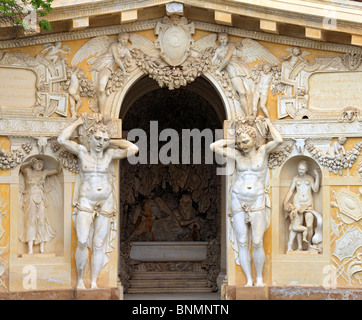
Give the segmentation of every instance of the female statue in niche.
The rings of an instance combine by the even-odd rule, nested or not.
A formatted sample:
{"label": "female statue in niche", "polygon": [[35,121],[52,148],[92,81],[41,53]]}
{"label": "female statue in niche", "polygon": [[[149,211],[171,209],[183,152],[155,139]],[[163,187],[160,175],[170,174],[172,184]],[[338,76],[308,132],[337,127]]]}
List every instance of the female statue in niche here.
{"label": "female statue in niche", "polygon": [[23,192],[22,206],[25,217],[25,226],[23,231],[20,236],[20,240],[25,243],[28,243],[28,254],[33,254],[33,245],[40,244],[40,253],[44,253],[45,242],[51,241],[55,237],[55,232],[48,222],[46,215],[46,208],[48,204],[48,200],[45,191],[45,183],[48,176],[59,174],[61,170],[60,164],[56,169],[47,169],[43,170],[44,163],[43,159],[33,158],[22,164],[20,169],[24,176],[25,184],[25,188]]}
{"label": "female statue in niche", "polygon": [[[305,220],[307,231],[308,250],[312,250],[311,243],[316,246],[320,244],[322,240],[322,218],[320,214],[314,210],[313,197],[313,192],[316,193],[319,191],[320,181],[320,174],[318,170],[314,170],[315,180],[311,175],[307,175],[308,167],[307,161],[303,160],[298,163],[298,175],[293,178],[291,185],[284,201],[284,208],[287,208],[293,195],[294,191],[296,191],[292,203],[294,207],[299,210],[298,213],[301,226]],[[300,232],[296,235],[298,246],[298,251],[302,251],[302,236]],[[317,220],[317,226],[314,233],[313,230],[314,216]],[[288,248],[291,252],[291,243]]]}
{"label": "female statue in niche", "polygon": [[[269,189],[269,175],[268,160],[269,154],[282,144],[283,140],[281,135],[274,127],[268,118],[261,118],[261,120],[254,120],[256,125],[263,123],[268,129],[273,140],[259,146],[258,139],[258,132],[255,127],[241,121],[236,121],[235,134],[235,139],[222,139],[217,141],[210,145],[211,150],[223,156],[231,159],[235,161],[235,171],[232,178],[230,193],[230,200],[231,211],[230,216],[233,247],[237,254],[237,258],[236,262],[241,265],[247,280],[246,286],[253,286],[251,271],[250,240],[253,244],[253,257],[256,273],[256,286],[264,286],[262,273],[265,259],[265,253],[263,247],[263,240],[264,234],[268,227],[270,222],[270,200],[268,195]],[[235,147],[229,147],[235,143]]]}

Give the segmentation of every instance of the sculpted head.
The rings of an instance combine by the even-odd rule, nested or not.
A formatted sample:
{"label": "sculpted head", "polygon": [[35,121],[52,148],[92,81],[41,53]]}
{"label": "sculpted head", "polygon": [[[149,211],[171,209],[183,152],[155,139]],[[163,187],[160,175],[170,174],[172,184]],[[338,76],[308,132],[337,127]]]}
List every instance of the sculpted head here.
{"label": "sculpted head", "polygon": [[219,33],[218,39],[221,45],[226,45],[228,43],[228,39],[229,37],[227,33]]}
{"label": "sculpted head", "polygon": [[42,170],[44,165],[44,161],[42,159],[34,158],[33,161],[32,168],[37,171],[41,171]]}
{"label": "sculpted head", "polygon": [[109,146],[110,142],[110,138],[114,132],[115,128],[112,121],[110,117],[100,114],[82,114],[83,120],[83,125],[79,127],[79,142],[82,144],[90,151],[100,152],[104,150]]}
{"label": "sculpted head", "polygon": [[100,152],[108,148],[110,141],[110,135],[109,130],[107,126],[103,124],[96,124],[88,130],[89,145],[89,149],[98,152]]}
{"label": "sculpted head", "polygon": [[263,64],[263,68],[262,68],[264,73],[267,74],[272,71],[272,65],[268,63],[264,63],[266,64]]}
{"label": "sculpted head", "polygon": [[307,173],[308,169],[308,165],[306,161],[304,160],[303,160],[298,163],[298,172],[300,176],[304,176]]}
{"label": "sculpted head", "polygon": [[118,36],[118,40],[121,45],[126,46],[127,42],[128,44],[129,38],[129,34],[125,32],[121,33]]}
{"label": "sculpted head", "polygon": [[245,124],[242,125],[237,128],[236,133],[236,148],[244,152],[244,153],[248,153],[253,150],[257,148],[256,142],[257,138],[257,133],[255,128]]}

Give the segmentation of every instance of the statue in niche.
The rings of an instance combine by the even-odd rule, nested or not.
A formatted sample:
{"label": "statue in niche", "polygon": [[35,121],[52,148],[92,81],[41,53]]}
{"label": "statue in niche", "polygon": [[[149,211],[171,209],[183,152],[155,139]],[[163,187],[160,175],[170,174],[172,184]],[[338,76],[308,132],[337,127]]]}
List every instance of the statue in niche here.
{"label": "statue in niche", "polygon": [[92,64],[91,70],[95,71],[92,75],[93,80],[96,85],[97,96],[100,113],[103,113],[105,109],[105,103],[107,96],[107,87],[108,81],[113,73],[114,73],[117,67],[121,69],[123,76],[126,76],[127,70],[126,71],[129,62],[132,58],[129,48],[126,46],[129,40],[129,33],[120,33],[117,40],[113,38],[105,36],[96,37],[88,41],[77,51],[72,60],[72,66],[76,66],[80,62],[89,57],[96,54],[96,56],[88,59],[88,64]]}
{"label": "statue in niche", "polygon": [[[315,178],[307,174],[308,170],[308,166],[307,161],[303,160],[298,163],[298,175],[294,177],[291,184],[284,201],[284,209],[287,210],[290,205],[291,198],[296,190],[292,203],[293,207],[298,211],[298,216],[300,221],[300,225],[303,225],[305,220],[305,224],[307,231],[308,251],[320,251],[322,243],[322,218],[321,214],[314,210],[313,197],[313,192],[316,193],[319,191],[320,181],[320,174],[318,170],[314,170]],[[298,246],[296,250],[303,251],[301,234],[299,232],[296,236]],[[315,217],[317,221],[317,226],[313,231],[314,219]],[[288,250],[292,248],[288,245]]]}
{"label": "statue in niche", "polygon": [[219,64],[215,74],[221,75],[221,73],[224,69],[228,74],[231,82],[239,97],[241,106],[244,112],[244,116],[248,116],[252,114],[253,93],[255,89],[255,85],[251,67],[247,64],[257,60],[269,62],[270,64],[277,65],[281,62],[267,49],[254,40],[248,39],[244,39],[239,43],[235,43],[229,42],[229,37],[227,33],[220,33],[218,37],[219,41],[219,46],[216,50],[212,62]]}
{"label": "statue in niche", "polygon": [[[268,160],[269,155],[274,151],[283,143],[283,139],[279,132],[276,130],[269,119],[260,117],[252,121],[247,121],[244,119],[238,119],[235,123],[235,139],[222,139],[215,142],[210,146],[213,151],[223,156],[231,159],[235,161],[235,167],[230,188],[229,201],[231,209],[230,215],[231,231],[230,239],[236,254],[237,262],[242,268],[247,280],[246,286],[252,286],[253,282],[251,268],[250,241],[253,243],[253,257],[256,273],[256,286],[264,286],[262,273],[265,259],[265,253],[263,247],[263,240],[264,234],[270,223],[269,175]],[[268,130],[273,140],[265,143],[259,143],[261,135],[257,128],[263,127]],[[230,146],[235,144],[235,148]]]}
{"label": "statue in niche", "polygon": [[[58,138],[58,143],[71,153],[78,157],[79,169],[74,187],[73,202],[74,209],[73,216],[78,242],[75,255],[78,278],[77,289],[85,289],[84,278],[84,272],[88,257],[88,246],[92,249],[91,264],[91,288],[97,288],[97,278],[102,268],[109,260],[109,254],[113,249],[113,243],[116,238],[116,222],[115,218],[117,207],[114,171],[112,161],[122,159],[134,155],[138,152],[138,147],[125,139],[115,140],[110,139],[113,129],[112,121],[109,117],[98,114],[88,115],[84,113],[72,124],[63,130]],[[70,140],[72,134],[79,127],[79,143]]]}
{"label": "statue in niche", "polygon": [[285,211],[285,216],[286,220],[289,216],[290,221],[289,232],[290,230],[287,250],[289,251],[293,251],[292,248],[295,238],[298,233],[302,233],[302,241],[306,243],[308,243],[307,236],[308,228],[302,225],[302,224],[299,216],[303,214],[307,208],[309,206],[304,206],[298,209],[294,207],[291,203],[287,203],[287,204],[284,209]]}
{"label": "statue in niche", "polygon": [[346,153],[344,146],[344,145],[347,140],[347,138],[343,136],[342,136],[340,137],[339,137],[327,151],[326,154],[326,158],[329,159],[334,159],[334,158],[339,156],[340,154],[340,149],[342,155],[345,155]]}
{"label": "statue in niche", "polygon": [[60,173],[61,169],[60,165],[55,169],[43,169],[44,163],[42,159],[32,158],[21,165],[20,169],[24,176],[25,183],[25,187],[23,191],[22,205],[25,218],[24,225],[24,229],[19,237],[21,241],[28,244],[28,254],[33,254],[33,245],[40,244],[40,253],[44,253],[45,249],[45,242],[51,241],[55,235],[55,231],[50,225],[46,216],[46,208],[48,205],[48,201],[45,189],[45,185],[47,177]]}

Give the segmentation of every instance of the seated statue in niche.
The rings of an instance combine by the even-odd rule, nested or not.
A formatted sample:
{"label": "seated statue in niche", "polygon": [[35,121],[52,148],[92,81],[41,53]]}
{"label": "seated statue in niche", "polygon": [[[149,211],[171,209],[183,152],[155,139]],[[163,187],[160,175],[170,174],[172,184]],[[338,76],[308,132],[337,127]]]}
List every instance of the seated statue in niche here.
{"label": "seated statue in niche", "polygon": [[25,187],[23,191],[22,205],[25,218],[24,225],[24,229],[21,233],[20,238],[21,241],[28,244],[28,254],[33,254],[33,245],[40,244],[40,253],[44,253],[45,242],[51,241],[55,235],[55,231],[50,225],[46,216],[46,208],[48,205],[48,200],[45,191],[45,185],[47,177],[60,173],[61,169],[60,165],[55,169],[43,169],[44,163],[42,159],[33,158],[21,165],[20,169],[24,176],[25,183]]}
{"label": "seated statue in niche", "polygon": [[[308,168],[307,161],[303,160],[298,163],[298,175],[294,177],[291,184],[284,201],[284,208],[286,212],[291,204],[295,210],[297,210],[300,226],[303,226],[305,221],[305,226],[307,229],[307,251],[321,251],[322,241],[322,218],[321,214],[314,210],[313,197],[313,192],[316,193],[319,191],[320,183],[320,174],[318,170],[314,170],[315,178],[307,174]],[[303,251],[302,242],[302,236],[300,232],[296,234],[297,242],[297,251]],[[289,237],[288,247],[288,251],[292,251],[292,247],[293,241]],[[314,217],[317,221],[317,225],[314,230]],[[290,202],[295,190],[295,194],[292,203]]]}

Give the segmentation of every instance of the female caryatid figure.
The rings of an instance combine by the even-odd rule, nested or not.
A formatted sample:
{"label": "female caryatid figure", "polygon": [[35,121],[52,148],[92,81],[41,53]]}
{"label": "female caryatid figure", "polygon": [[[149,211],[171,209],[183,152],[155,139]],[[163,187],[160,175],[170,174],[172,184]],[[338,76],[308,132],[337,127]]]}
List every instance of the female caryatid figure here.
{"label": "female caryatid figure", "polygon": [[48,202],[45,192],[45,185],[47,177],[53,175],[60,173],[61,169],[59,165],[56,169],[47,169],[43,170],[44,163],[42,159],[32,158],[32,159],[22,164],[20,169],[24,176],[25,184],[25,188],[23,192],[23,199],[22,204],[25,217],[25,227],[20,236],[20,240],[23,242],[28,243],[28,254],[33,254],[33,244],[40,244],[40,253],[44,253],[44,248],[45,242],[48,242],[54,238],[55,232],[48,222],[46,215],[46,209]]}
{"label": "female caryatid figure", "polygon": [[[210,145],[211,150],[219,154],[235,161],[235,170],[232,178],[230,190],[229,205],[231,208],[230,220],[231,224],[231,239],[238,258],[236,262],[241,265],[247,280],[247,286],[252,286],[253,282],[251,272],[250,241],[253,243],[253,257],[256,273],[256,286],[264,286],[262,273],[265,259],[265,255],[263,247],[263,240],[264,234],[270,223],[270,203],[268,194],[269,190],[269,175],[268,160],[269,154],[282,144],[283,140],[281,135],[274,127],[269,119],[262,120],[266,125],[273,140],[258,146],[258,131],[254,127],[244,123],[236,124],[235,139],[221,139]],[[234,144],[236,147],[229,147]]]}
{"label": "female caryatid figure", "polygon": [[[307,230],[308,250],[311,250],[311,242],[315,245],[321,244],[322,238],[322,218],[320,214],[314,210],[313,197],[313,192],[316,193],[319,191],[320,181],[320,174],[318,170],[314,170],[315,179],[310,175],[307,174],[308,170],[308,166],[307,161],[303,160],[298,163],[298,174],[293,179],[291,185],[284,201],[284,207],[287,207],[293,195],[296,190],[292,204],[297,209],[305,208],[303,210],[299,210],[299,215],[300,223],[303,224],[304,219]],[[298,250],[302,250],[302,240],[300,232],[297,236]],[[313,233],[314,215],[317,220],[317,226],[313,237]]]}

